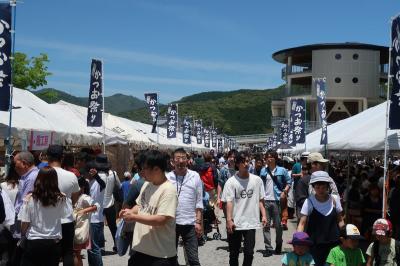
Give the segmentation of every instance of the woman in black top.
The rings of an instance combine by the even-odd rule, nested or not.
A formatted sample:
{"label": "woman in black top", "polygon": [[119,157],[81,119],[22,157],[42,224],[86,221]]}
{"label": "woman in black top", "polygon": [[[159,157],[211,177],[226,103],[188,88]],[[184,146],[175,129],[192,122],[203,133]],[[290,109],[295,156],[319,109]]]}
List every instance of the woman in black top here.
{"label": "woman in black top", "polygon": [[314,244],[311,248],[310,252],[314,259],[316,266],[325,265],[326,259],[331,248],[335,247],[339,241],[339,227],[344,226],[343,218],[341,213],[342,209],[339,198],[330,194],[330,178],[327,172],[323,171],[316,171],[311,176],[310,183],[313,187],[315,191],[315,195],[311,194],[304,203],[302,207],[300,220],[297,231],[306,231],[309,235]]}

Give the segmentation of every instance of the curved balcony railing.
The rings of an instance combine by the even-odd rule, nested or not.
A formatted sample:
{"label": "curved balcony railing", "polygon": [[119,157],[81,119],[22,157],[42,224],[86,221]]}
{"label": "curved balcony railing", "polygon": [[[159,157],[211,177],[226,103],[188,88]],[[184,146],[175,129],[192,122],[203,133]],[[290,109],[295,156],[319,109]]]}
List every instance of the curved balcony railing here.
{"label": "curved balcony railing", "polygon": [[311,73],[312,71],[312,67],[310,66],[298,66],[294,65],[289,69],[289,71],[288,73],[287,68],[286,66],[282,68],[281,72],[281,76],[283,80],[286,80],[286,76],[291,74],[306,73]]}

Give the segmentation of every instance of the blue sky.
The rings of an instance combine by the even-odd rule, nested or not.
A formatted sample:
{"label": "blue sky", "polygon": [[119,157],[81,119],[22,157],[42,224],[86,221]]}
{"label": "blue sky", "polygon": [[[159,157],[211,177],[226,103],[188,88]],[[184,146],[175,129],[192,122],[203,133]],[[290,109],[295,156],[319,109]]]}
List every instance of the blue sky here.
{"label": "blue sky", "polygon": [[143,99],[144,92],[159,92],[161,102],[166,103],[194,93],[206,91],[225,91],[245,88],[252,89],[262,89],[273,88],[283,83],[280,77],[281,64],[274,61],[271,56],[274,51],[305,44],[354,41],[388,46],[390,41],[389,30],[391,17],[400,11],[399,1],[353,0],[325,1],[321,0],[289,1],[256,0],[252,1],[204,0],[159,1],[147,0],[130,1],[80,0],[26,0],[17,6],[16,40],[16,51],[24,52],[31,56],[47,53],[50,59],[49,71],[53,73],[45,87],[53,87],[78,96],[88,96],[90,58],[101,58],[104,62],[104,76],[105,94],[123,93]]}

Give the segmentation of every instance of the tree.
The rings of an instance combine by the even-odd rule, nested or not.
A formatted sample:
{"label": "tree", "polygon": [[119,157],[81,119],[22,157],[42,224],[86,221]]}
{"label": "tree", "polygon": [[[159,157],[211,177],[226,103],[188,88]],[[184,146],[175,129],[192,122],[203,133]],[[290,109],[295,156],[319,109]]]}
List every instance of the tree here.
{"label": "tree", "polygon": [[26,54],[20,52],[16,52],[14,56],[15,60],[14,62],[13,75],[13,85],[18,88],[23,89],[29,89],[27,88],[35,89],[38,87],[48,84],[47,83],[46,77],[52,74],[46,70],[48,69],[47,64],[49,61],[47,54],[42,53],[37,57],[33,57],[29,58]]}

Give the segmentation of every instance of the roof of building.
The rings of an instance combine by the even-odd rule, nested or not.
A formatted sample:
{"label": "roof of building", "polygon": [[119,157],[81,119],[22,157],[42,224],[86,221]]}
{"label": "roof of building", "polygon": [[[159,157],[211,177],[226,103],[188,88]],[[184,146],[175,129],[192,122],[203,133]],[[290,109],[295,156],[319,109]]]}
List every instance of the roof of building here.
{"label": "roof of building", "polygon": [[314,44],[295,47],[281,50],[273,53],[272,58],[277,61],[286,65],[288,56],[292,56],[292,65],[300,65],[310,63],[312,62],[312,50],[333,49],[356,49],[375,50],[380,51],[380,63],[383,64],[388,63],[389,52],[389,48],[385,46],[374,45],[355,42],[347,42],[343,43],[328,43]]}

